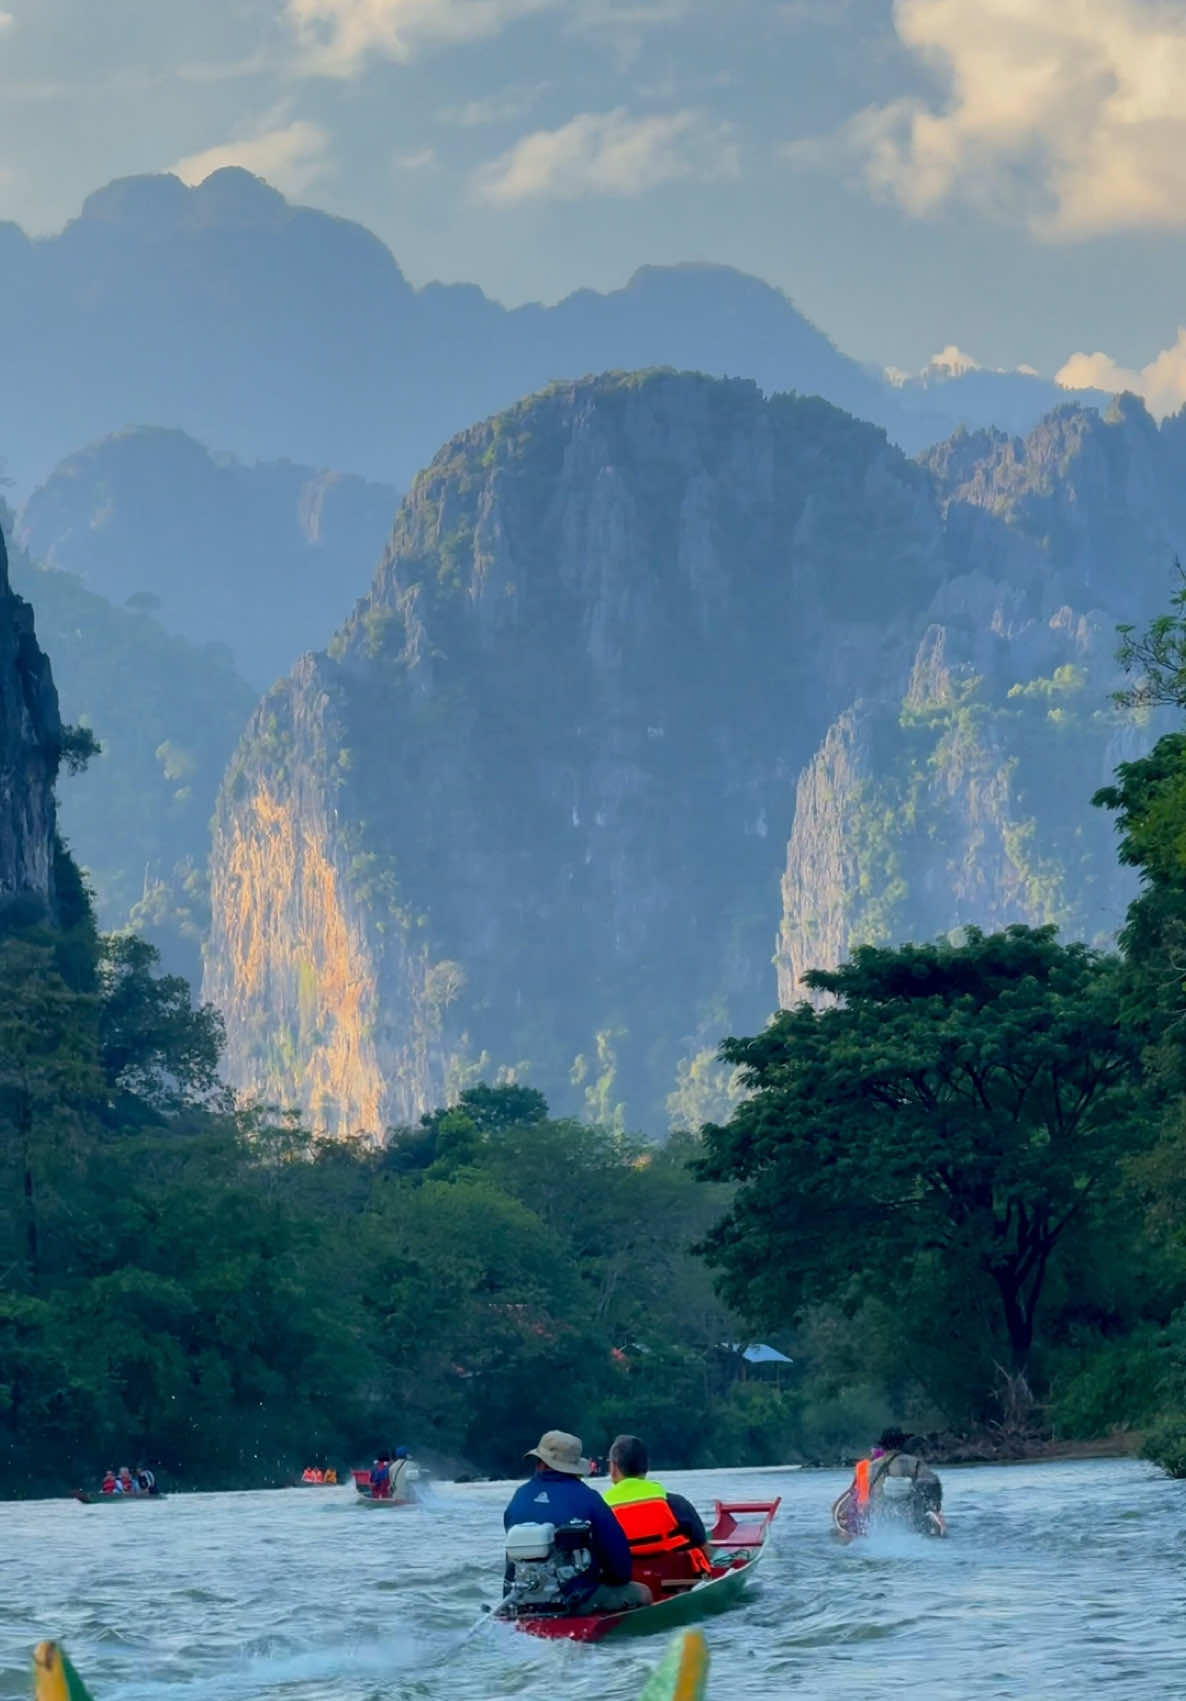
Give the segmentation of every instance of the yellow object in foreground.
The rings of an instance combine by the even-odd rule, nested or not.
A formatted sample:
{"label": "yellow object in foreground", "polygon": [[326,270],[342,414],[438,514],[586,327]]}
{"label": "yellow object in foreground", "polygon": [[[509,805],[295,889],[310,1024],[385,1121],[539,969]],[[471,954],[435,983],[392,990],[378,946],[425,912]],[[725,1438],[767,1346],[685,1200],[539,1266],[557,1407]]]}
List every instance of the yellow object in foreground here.
{"label": "yellow object in foreground", "polygon": [[660,1665],[650,1677],[639,1697],[639,1701],[705,1701],[710,1654],[702,1631],[691,1629],[686,1631],[672,1644]]}
{"label": "yellow object in foreground", "polygon": [[[671,1646],[640,1694],[639,1701],[705,1701],[709,1658],[707,1644],[701,1631],[686,1630]],[[38,1644],[33,1657],[33,1701],[92,1701],[89,1693],[69,1659],[55,1642],[46,1641]]]}
{"label": "yellow object in foreground", "polygon": [[53,1641],[45,1641],[37,1645],[33,1657],[34,1701],[91,1701],[88,1691],[63,1650]]}

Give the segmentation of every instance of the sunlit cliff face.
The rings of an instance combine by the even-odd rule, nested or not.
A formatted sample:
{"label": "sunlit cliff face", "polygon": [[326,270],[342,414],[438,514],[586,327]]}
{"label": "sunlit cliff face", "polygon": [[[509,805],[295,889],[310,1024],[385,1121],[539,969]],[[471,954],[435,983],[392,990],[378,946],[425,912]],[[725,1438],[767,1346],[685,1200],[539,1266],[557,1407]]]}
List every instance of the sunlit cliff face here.
{"label": "sunlit cliff face", "polygon": [[[216,866],[212,896],[217,923],[217,957],[206,989],[228,1016],[228,1071],[270,1102],[289,1103],[299,1082],[301,1098],[322,1126],[341,1132],[382,1129],[384,1122],[384,1088],[373,1041],[377,990],[362,917],[349,914],[321,820],[300,816],[264,783],[254,788],[238,806]],[[271,1017],[263,1034],[258,1025],[265,1010]]]}
{"label": "sunlit cliff face", "polygon": [[1141,616],[1178,535],[1179,440],[1142,417],[1074,416],[1022,445],[989,434],[957,440],[922,466],[905,460],[879,433],[813,398],[764,398],[749,384],[653,373],[562,384],[450,442],[411,491],[370,594],[324,655],[305,658],[259,707],[224,784],[215,827],[212,929],[204,988],[227,1018],[230,1079],[344,1133],[411,1121],[468,1082],[509,1070],[544,1090],[557,1109],[658,1131],[719,1114],[726,1086],[712,1060],[723,1034],[754,1031],[815,963],[827,966],[862,941],[932,936],[970,922],[1055,921],[1095,938],[1116,924],[1123,906],[1108,823],[1088,802],[1119,748],[1106,708],[1114,621]]}

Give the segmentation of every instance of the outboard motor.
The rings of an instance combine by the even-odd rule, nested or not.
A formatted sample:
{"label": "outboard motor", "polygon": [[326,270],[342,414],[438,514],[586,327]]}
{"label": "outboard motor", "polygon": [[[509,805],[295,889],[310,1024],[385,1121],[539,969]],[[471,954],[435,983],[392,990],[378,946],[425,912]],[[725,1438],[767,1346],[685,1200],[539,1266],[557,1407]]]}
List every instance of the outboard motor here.
{"label": "outboard motor", "polygon": [[591,1524],[574,1520],[560,1527],[549,1523],[525,1523],[512,1526],[506,1533],[507,1581],[503,1612],[561,1612],[566,1608],[578,1582],[593,1565]]}

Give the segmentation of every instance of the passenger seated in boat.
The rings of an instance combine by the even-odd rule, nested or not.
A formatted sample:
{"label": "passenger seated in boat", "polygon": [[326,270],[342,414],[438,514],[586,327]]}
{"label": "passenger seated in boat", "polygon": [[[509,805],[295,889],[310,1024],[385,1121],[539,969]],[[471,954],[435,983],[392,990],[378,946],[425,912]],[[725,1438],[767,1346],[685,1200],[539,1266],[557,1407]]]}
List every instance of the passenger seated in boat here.
{"label": "passenger seated in boat", "polygon": [[126,1494],[137,1494],[139,1489],[128,1467],[120,1467],[115,1492]]}
{"label": "passenger seated in boat", "polygon": [[384,1451],[377,1458],[370,1472],[370,1480],[372,1499],[391,1499],[391,1471],[389,1455]]}
{"label": "passenger seated in boat", "polygon": [[117,1491],[117,1480],[115,1472],[113,1468],[108,1468],[103,1479],[101,1489],[101,1493],[105,1495],[114,1495]]}
{"label": "passenger seated in boat", "polygon": [[336,1468],[330,1467],[325,1470],[323,1480],[326,1485],[332,1485],[336,1486],[338,1483],[338,1475]]}
{"label": "passenger seated in boat", "polygon": [[136,1467],[135,1481],[139,1492],[151,1495],[156,1493],[156,1480],[153,1472],[142,1463]]}
{"label": "passenger seated in boat", "polygon": [[[542,1607],[577,1614],[612,1612],[651,1604],[652,1592],[645,1585],[632,1580],[633,1560],[624,1530],[601,1496],[581,1480],[589,1471],[589,1460],[583,1456],[579,1437],[555,1429],[546,1433],[525,1456],[536,1461],[534,1473],[515,1493],[504,1512],[504,1529],[576,1524],[588,1527],[588,1564],[557,1582],[553,1602],[541,1602]],[[517,1578],[509,1563],[505,1590],[513,1594]]]}
{"label": "passenger seated in boat", "polygon": [[397,1447],[389,1469],[389,1496],[397,1501],[411,1498],[409,1479],[409,1456],[407,1447]]}
{"label": "passenger seated in boat", "polygon": [[919,1456],[908,1451],[909,1442],[905,1432],[897,1427],[884,1430],[869,1459],[858,1461],[852,1483],[838,1504],[840,1512],[839,1522],[858,1529],[867,1528],[870,1521],[882,1516],[899,1517],[928,1532],[932,1529],[943,1532],[941,1481],[935,1473]]}
{"label": "passenger seated in boat", "polygon": [[680,1494],[671,1494],[658,1482],[647,1478],[649,1459],[645,1444],[637,1436],[618,1435],[609,1452],[609,1473],[613,1482],[603,1497],[625,1530],[634,1557],[644,1557],[662,1572],[685,1576],[689,1570],[706,1574],[711,1570],[705,1527],[693,1504]]}

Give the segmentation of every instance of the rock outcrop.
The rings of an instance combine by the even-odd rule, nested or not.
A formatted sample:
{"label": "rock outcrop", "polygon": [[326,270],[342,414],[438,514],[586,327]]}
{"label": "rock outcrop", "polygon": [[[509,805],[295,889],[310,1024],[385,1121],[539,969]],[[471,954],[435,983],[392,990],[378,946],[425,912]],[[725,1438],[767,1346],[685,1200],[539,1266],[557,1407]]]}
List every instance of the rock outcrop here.
{"label": "rock outcrop", "polygon": [[52,909],[55,895],[56,823],[54,784],[62,750],[62,726],[49,661],[37,644],[32,607],[13,592],[9,584],[7,554],[0,532],[0,910],[17,903]]}
{"label": "rock outcrop", "polygon": [[929,935],[969,922],[1055,919],[1090,937],[1107,936],[1127,891],[1114,866],[1110,825],[1088,801],[1134,734],[1109,707],[1114,625],[1162,599],[1180,522],[1169,498],[1177,441],[1138,412],[1059,415],[1026,443],[962,437],[920,466],[889,447],[883,434],[814,399],[763,396],[749,384],[655,372],[561,384],[449,442],[405,501],[372,589],[325,654],[306,658],[261,704],[225,781],[216,822],[205,990],[227,1017],[231,1076],[241,1087],[310,1109],[321,1128],[342,1132],[409,1120],[479,1074],[522,1073],[563,1109],[658,1129],[670,1103],[683,1122],[716,1109],[729,1085],[707,1063],[722,1034],[756,1027],[814,964],[832,964],[860,940]]}

